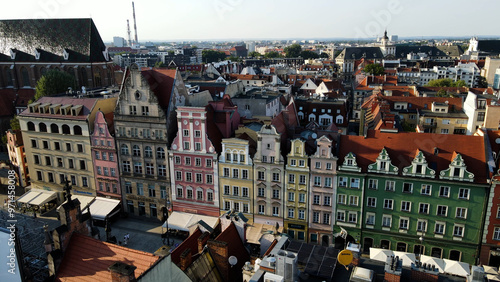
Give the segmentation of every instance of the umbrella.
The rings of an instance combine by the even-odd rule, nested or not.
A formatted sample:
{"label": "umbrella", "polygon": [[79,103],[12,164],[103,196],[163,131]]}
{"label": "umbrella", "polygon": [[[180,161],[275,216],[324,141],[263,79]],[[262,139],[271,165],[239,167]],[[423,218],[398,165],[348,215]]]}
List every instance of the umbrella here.
{"label": "umbrella", "polygon": [[394,256],[398,256],[402,261],[403,266],[405,266],[410,267],[412,263],[415,263],[416,259],[416,257],[414,253],[410,253],[397,251],[394,251]]}
{"label": "umbrella", "polygon": [[470,268],[468,263],[460,262],[452,260],[444,259],[445,265],[444,272],[455,275],[462,276],[466,276],[470,275]]}
{"label": "umbrella", "polygon": [[429,256],[423,255],[421,257],[421,262],[433,265],[437,268],[440,273],[444,273],[445,266],[445,262],[441,259]]}
{"label": "umbrella", "polygon": [[370,259],[381,261],[385,263],[387,261],[387,257],[393,255],[393,251],[384,249],[376,248],[370,248]]}

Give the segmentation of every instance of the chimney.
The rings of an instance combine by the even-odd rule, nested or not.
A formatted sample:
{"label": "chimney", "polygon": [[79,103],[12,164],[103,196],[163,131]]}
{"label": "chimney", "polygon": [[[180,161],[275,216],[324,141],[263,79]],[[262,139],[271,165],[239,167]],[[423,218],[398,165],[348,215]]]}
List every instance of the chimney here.
{"label": "chimney", "polygon": [[198,239],[198,252],[201,253],[203,251],[204,247],[206,244],[210,236],[209,232],[204,232]]}
{"label": "chimney", "polygon": [[129,282],[136,281],[135,275],[134,272],[136,268],[135,266],[126,264],[121,262],[116,262],[107,268],[111,272],[112,282]]}
{"label": "chimney", "polygon": [[182,271],[185,271],[192,261],[192,256],[190,247],[189,249],[188,247],[185,251],[184,250],[180,256],[180,263],[179,267],[180,267]]}

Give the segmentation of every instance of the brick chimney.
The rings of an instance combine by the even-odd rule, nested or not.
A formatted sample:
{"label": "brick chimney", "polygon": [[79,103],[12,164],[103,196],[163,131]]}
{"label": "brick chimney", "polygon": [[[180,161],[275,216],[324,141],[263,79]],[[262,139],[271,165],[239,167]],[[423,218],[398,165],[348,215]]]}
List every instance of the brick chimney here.
{"label": "brick chimney", "polygon": [[185,249],[180,256],[180,263],[179,267],[180,267],[182,271],[185,271],[192,261],[192,257],[191,250],[190,248]]}
{"label": "brick chimney", "polygon": [[204,232],[198,239],[198,253],[201,253],[208,240],[210,236],[211,235],[207,232]]}
{"label": "brick chimney", "polygon": [[108,267],[108,269],[111,273],[112,278],[111,281],[114,282],[131,282],[136,281],[135,274],[134,272],[136,268],[135,266],[130,265],[120,262],[115,262],[115,263]]}
{"label": "brick chimney", "polygon": [[402,261],[399,257],[389,256],[391,257],[387,257],[384,270],[385,270],[384,281],[391,282],[400,282],[402,271]]}

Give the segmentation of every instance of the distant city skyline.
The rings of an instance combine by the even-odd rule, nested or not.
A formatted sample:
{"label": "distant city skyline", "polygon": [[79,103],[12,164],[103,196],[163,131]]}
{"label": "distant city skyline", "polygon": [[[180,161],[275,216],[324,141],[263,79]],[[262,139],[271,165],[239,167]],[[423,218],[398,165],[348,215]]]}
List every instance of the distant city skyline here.
{"label": "distant city skyline", "polygon": [[[382,36],[386,28],[389,35],[397,34],[400,38],[409,37],[463,37],[480,36],[499,37],[495,16],[500,7],[500,2],[481,0],[473,3],[462,0],[433,1],[429,0],[413,1],[394,0],[382,1],[356,1],[344,2],[323,0],[311,1],[302,1],[256,0],[252,1],[234,0],[193,0],[185,1],[135,0],[138,36],[139,42],[151,41],[226,40],[257,39],[325,39],[338,38],[361,39]],[[104,42],[111,42],[115,35],[128,39],[126,20],[130,19],[131,37],[134,38],[134,26],[132,14],[132,1],[104,1],[32,0],[13,3],[8,8],[0,11],[0,19],[57,18],[92,18]]]}

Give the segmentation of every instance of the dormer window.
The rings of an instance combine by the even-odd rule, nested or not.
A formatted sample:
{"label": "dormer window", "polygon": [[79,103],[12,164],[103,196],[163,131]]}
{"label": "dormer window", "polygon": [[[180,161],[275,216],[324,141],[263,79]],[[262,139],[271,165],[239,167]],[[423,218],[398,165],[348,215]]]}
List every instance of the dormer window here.
{"label": "dormer window", "polygon": [[449,166],[449,168],[440,172],[440,179],[444,179],[464,181],[468,181],[473,182],[474,180],[474,174],[468,171],[467,171],[465,163],[462,157],[459,153],[455,152],[454,151],[452,161]]}
{"label": "dormer window", "polygon": [[344,158],[343,166],[342,164],[339,168],[339,170],[352,171],[361,172],[361,169],[357,164],[355,155],[351,152],[349,152]]}
{"label": "dormer window", "polygon": [[383,148],[376,160],[376,162],[368,166],[368,172],[382,173],[389,174],[397,174],[399,169],[395,166],[391,164],[391,160],[387,151],[386,148]]}
{"label": "dormer window", "polygon": [[403,169],[403,175],[406,176],[415,176],[433,178],[435,177],[435,170],[429,167],[426,159],[422,151],[421,151],[417,149],[416,153],[411,165]]}

